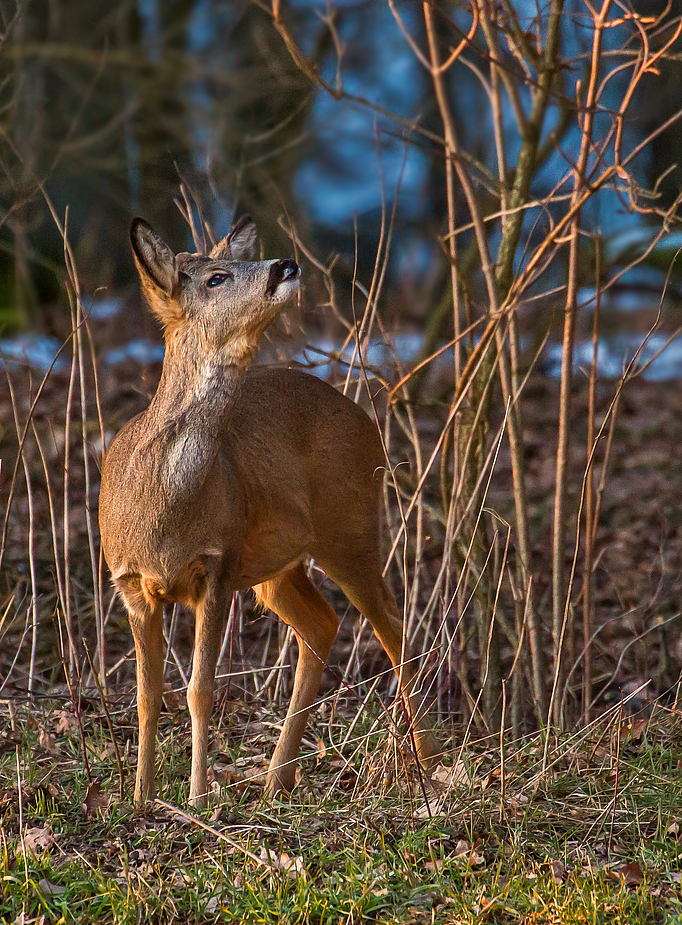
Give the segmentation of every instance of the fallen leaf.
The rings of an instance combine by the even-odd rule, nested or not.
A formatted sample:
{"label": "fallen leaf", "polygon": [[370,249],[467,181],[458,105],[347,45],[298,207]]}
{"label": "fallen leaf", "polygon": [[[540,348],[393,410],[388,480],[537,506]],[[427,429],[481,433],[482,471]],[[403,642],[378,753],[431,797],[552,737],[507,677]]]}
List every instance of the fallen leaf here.
{"label": "fallen leaf", "polygon": [[648,724],[649,719],[633,719],[621,725],[620,732],[621,740],[621,744],[637,741],[641,738]]}
{"label": "fallen leaf", "polygon": [[496,768],[491,770],[483,781],[480,788],[484,791],[496,781],[501,779],[501,768]]}
{"label": "fallen leaf", "polygon": [[35,918],[28,915],[22,910],[13,921],[11,925],[47,925],[47,919],[45,915],[41,914]]}
{"label": "fallen leaf", "polygon": [[644,880],[644,873],[638,862],[634,861],[626,864],[619,868],[609,870],[608,875],[610,879],[623,882],[628,886],[638,886],[642,884]]}
{"label": "fallen leaf", "polygon": [[620,870],[620,872],[628,886],[634,886],[642,884],[644,880],[644,874],[638,862],[634,861],[624,865]]}
{"label": "fallen leaf", "polygon": [[111,798],[110,794],[103,793],[101,783],[97,780],[93,780],[88,788],[83,806],[84,814],[89,817],[97,813],[97,811],[106,809],[109,805]]}
{"label": "fallen leaf", "polygon": [[327,753],[327,749],[325,744],[322,739],[316,738],[315,742],[317,746],[316,764],[318,764],[325,759]]}
{"label": "fallen leaf", "polygon": [[45,827],[32,827],[27,829],[24,834],[23,841],[23,845],[26,851],[34,855],[34,856],[43,851],[48,850],[55,846],[56,842],[50,830],[49,825]]}
{"label": "fallen leaf", "polygon": [[262,860],[269,864],[271,868],[284,871],[291,879],[295,879],[299,876],[304,877],[306,876],[302,858],[298,856],[291,856],[284,852],[280,854],[270,851],[266,846],[261,847],[260,856]]}
{"label": "fallen leaf", "polygon": [[565,866],[561,860],[553,860],[550,864],[551,873],[555,883],[560,884],[564,882],[566,874]]}
{"label": "fallen leaf", "polygon": [[470,782],[470,777],[466,767],[462,761],[458,760],[452,767],[448,767],[442,764],[438,765],[430,775],[431,781],[440,784],[443,788],[447,788],[461,786],[467,786]]}
{"label": "fallen leaf", "polygon": [[232,790],[238,794],[243,793],[247,788],[250,782],[248,777],[232,768],[224,768],[214,765],[208,769],[208,775],[209,783],[218,783],[220,787]]}
{"label": "fallen leaf", "polygon": [[677,821],[673,821],[669,826],[667,830],[667,834],[675,838],[679,837],[680,830],[680,826]]}
{"label": "fallen leaf", "polygon": [[38,887],[41,892],[46,895],[60,895],[66,892],[66,887],[61,885],[55,884],[43,878],[41,878],[38,883]]}
{"label": "fallen leaf", "polygon": [[454,855],[457,856],[467,855],[470,849],[470,845],[468,841],[464,839],[460,839],[456,844],[454,851]]}
{"label": "fallen leaf", "polygon": [[418,819],[425,819],[441,817],[445,815],[444,811],[440,807],[439,809],[438,801],[434,799],[433,802],[424,803],[417,807],[414,812],[414,817]]}
{"label": "fallen leaf", "polygon": [[172,873],[172,883],[177,886],[186,887],[193,883],[192,879],[189,873],[183,869],[175,869]]}
{"label": "fallen leaf", "polygon": [[53,716],[52,723],[55,734],[60,735],[67,735],[77,730],[78,726],[77,720],[74,714],[66,709],[62,709]]}
{"label": "fallen leaf", "polygon": [[38,741],[41,748],[45,750],[49,754],[55,756],[62,755],[61,748],[57,745],[55,736],[42,728],[39,733]]}

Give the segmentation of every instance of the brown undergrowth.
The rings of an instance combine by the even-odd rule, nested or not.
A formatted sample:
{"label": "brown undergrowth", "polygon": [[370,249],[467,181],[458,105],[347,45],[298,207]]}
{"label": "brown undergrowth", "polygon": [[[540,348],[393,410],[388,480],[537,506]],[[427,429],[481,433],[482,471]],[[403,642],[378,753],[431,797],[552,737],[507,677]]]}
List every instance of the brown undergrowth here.
{"label": "brown undergrowth", "polygon": [[[636,691],[636,707],[664,695],[674,701],[682,653],[679,641],[678,606],[682,582],[682,513],[677,496],[682,470],[682,394],[670,383],[636,379],[626,384],[619,404],[596,539],[594,657],[598,666],[594,687],[600,709]],[[30,640],[31,579],[27,554],[31,516],[39,631],[35,666],[36,690],[44,694],[65,683],[60,656],[55,564],[47,479],[54,500],[64,491],[64,410],[69,381],[67,369],[50,374],[36,403],[23,450],[32,480],[31,513],[25,479],[18,470],[9,520],[2,574],[2,664],[3,694],[21,697],[27,693]],[[549,558],[558,391],[557,381],[536,373],[523,393],[529,522],[537,540],[532,550],[533,573],[539,577],[534,596],[547,628]],[[268,616],[254,612],[248,595],[235,602],[238,618],[222,652],[221,671],[228,696],[255,694],[267,679],[269,695],[287,695],[287,668],[279,680],[267,669],[277,662],[282,633]],[[92,654],[96,647],[78,404],[72,415],[70,457],[70,565],[79,638],[85,638]],[[140,366],[132,362],[112,368],[100,363],[99,390],[105,441],[146,404],[160,370],[159,364]],[[351,683],[388,667],[367,628],[361,630],[350,612],[344,612],[332,660],[335,669],[326,675],[326,690],[338,687],[342,676]],[[108,683],[112,690],[132,683],[134,676],[131,640],[121,604],[113,600],[103,571]],[[484,507],[493,524],[509,522],[513,513],[510,461],[506,442],[502,442]],[[585,459],[587,387],[577,376],[572,415],[571,502],[577,508]],[[436,577],[442,564],[444,527],[437,513],[437,487],[435,475],[424,484],[428,518],[423,557],[424,575]],[[0,388],[0,452],[2,456],[2,497],[7,500],[12,483],[18,443],[10,395],[5,381]],[[169,681],[181,688],[191,653],[191,626],[182,618],[175,620],[173,655],[169,657]],[[10,369],[20,429],[24,426],[40,383],[25,370]],[[416,409],[420,439],[426,449],[440,430],[446,409],[431,405]],[[90,509],[95,511],[101,442],[100,426],[93,415],[87,433],[92,470]],[[396,428],[391,449],[394,464],[412,459],[412,449]],[[616,385],[602,379],[598,389],[597,420],[608,410]],[[455,685],[448,695],[449,713],[457,717],[457,682],[441,671],[435,683]],[[403,491],[408,497],[415,481],[412,466],[397,467]],[[571,664],[580,658],[581,644],[572,639]],[[594,458],[597,481],[606,438]],[[318,573],[337,606],[342,600]],[[350,656],[358,651],[357,632],[361,632],[361,659]],[[420,590],[422,601],[431,593],[427,581]],[[510,647],[503,659],[509,665],[514,655]],[[61,543],[62,522],[57,523],[57,543]],[[93,381],[87,385],[94,405]],[[567,548],[567,569],[574,552]],[[394,586],[402,580],[393,570]],[[80,669],[87,674],[85,656]],[[291,656],[278,663],[289,665]]]}

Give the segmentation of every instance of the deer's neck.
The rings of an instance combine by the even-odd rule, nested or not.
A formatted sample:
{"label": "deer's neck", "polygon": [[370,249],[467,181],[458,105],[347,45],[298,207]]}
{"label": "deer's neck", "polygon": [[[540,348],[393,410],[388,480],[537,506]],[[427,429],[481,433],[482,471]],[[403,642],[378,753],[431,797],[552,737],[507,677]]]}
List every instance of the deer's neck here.
{"label": "deer's neck", "polygon": [[158,389],[149,410],[161,428],[174,427],[178,432],[187,430],[204,435],[208,439],[219,439],[224,431],[234,408],[246,370],[246,364],[238,364],[219,356],[211,357],[193,356],[184,351],[181,355],[167,349]]}
{"label": "deer's neck", "polygon": [[207,358],[200,353],[184,352],[179,355],[167,349],[161,378],[157,392],[147,412],[150,429],[148,445],[156,457],[162,479],[175,502],[189,501],[201,489],[217,457],[221,442],[234,408],[248,364],[237,364],[220,357]]}

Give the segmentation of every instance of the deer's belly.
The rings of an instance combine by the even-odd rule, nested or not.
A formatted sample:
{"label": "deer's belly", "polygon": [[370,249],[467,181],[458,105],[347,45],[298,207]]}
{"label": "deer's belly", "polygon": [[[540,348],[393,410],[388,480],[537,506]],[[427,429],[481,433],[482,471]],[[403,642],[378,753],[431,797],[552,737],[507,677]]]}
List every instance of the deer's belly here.
{"label": "deer's belly", "polygon": [[303,559],[313,542],[313,532],[309,520],[299,518],[282,521],[272,518],[263,522],[247,524],[242,555],[233,580],[234,590],[248,588],[271,579],[295,566]]}

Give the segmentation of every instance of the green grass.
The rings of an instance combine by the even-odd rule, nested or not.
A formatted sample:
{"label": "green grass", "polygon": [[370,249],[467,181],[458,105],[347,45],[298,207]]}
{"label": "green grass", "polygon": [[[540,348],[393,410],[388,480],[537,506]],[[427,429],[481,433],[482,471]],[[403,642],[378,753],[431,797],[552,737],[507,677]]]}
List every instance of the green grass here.
{"label": "green grass", "polygon": [[[10,922],[187,923],[480,923],[682,923],[682,827],[682,738],[677,719],[661,711],[645,723],[598,726],[552,745],[548,769],[542,773],[542,741],[534,738],[517,749],[507,742],[504,770],[490,743],[468,744],[455,787],[437,781],[427,789],[431,819],[413,768],[402,759],[385,735],[368,734],[369,721],[358,730],[358,748],[333,749],[352,719],[339,713],[312,721],[308,741],[325,741],[326,749],[306,762],[303,778],[289,800],[265,805],[257,785],[240,782],[222,792],[215,805],[199,816],[211,831],[156,804],[143,815],[129,806],[134,765],[134,714],[112,707],[116,738],[123,758],[127,800],[120,800],[118,771],[107,724],[93,703],[82,714],[90,770],[107,798],[99,809],[84,810],[88,787],[80,736],[68,708],[47,702],[41,708],[16,708],[0,740],[0,800],[2,889],[0,919]],[[226,712],[211,754],[219,778],[236,758],[249,769],[260,768],[277,734],[271,712],[250,712],[243,706]],[[159,796],[185,810],[189,752],[186,710],[163,714],[160,733]],[[460,755],[454,748],[446,766]]]}

